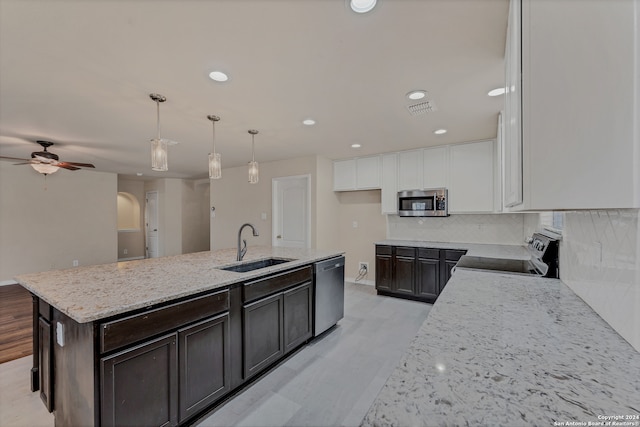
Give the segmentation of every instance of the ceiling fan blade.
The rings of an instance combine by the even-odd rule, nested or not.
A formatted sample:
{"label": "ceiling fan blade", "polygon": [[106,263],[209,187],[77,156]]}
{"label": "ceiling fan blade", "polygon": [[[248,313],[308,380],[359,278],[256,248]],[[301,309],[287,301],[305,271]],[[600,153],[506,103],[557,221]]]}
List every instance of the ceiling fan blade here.
{"label": "ceiling fan blade", "polygon": [[67,165],[77,166],[80,167],[94,168],[96,167],[92,164],[88,163],[68,162],[59,162],[58,165],[60,165],[60,163],[63,163]]}
{"label": "ceiling fan blade", "polygon": [[60,162],[55,165],[55,166],[69,170],[78,170],[81,168],[73,166],[69,164],[67,163],[69,162]]}
{"label": "ceiling fan blade", "polygon": [[15,163],[12,165],[21,165],[34,164],[34,162],[23,162],[19,163]]}
{"label": "ceiling fan blade", "polygon": [[8,157],[4,156],[0,156],[0,159],[15,160],[24,161],[29,162],[29,159],[20,158]]}

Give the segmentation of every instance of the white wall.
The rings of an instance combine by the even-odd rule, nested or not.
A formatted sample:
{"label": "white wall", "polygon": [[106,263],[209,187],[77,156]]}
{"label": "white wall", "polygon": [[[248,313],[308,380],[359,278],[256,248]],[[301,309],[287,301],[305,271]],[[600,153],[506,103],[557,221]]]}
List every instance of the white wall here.
{"label": "white wall", "polygon": [[209,202],[210,198],[209,179],[202,180],[183,180],[182,185],[182,253],[190,253],[209,250],[210,242],[210,231]]}
{"label": "white wall", "polygon": [[45,178],[28,166],[15,166],[6,162],[0,162],[0,281],[7,281],[19,274],[68,268],[72,268],[72,260],[78,260],[80,265],[98,264],[116,262],[117,256],[117,174],[92,171],[71,171],[61,170]]}
{"label": "white wall", "polygon": [[604,210],[569,212],[565,214],[563,237],[560,252],[560,278],[624,338],[640,352],[640,230],[638,222],[639,209],[626,209],[624,210]]}

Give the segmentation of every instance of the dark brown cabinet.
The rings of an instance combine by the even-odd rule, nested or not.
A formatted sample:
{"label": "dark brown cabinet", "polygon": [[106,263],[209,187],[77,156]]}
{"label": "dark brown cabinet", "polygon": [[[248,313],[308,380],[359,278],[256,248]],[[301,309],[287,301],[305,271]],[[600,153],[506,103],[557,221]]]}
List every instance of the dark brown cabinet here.
{"label": "dark brown cabinet", "polygon": [[39,358],[39,379],[40,397],[49,412],[53,412],[53,391],[51,374],[52,374],[52,344],[51,324],[44,318],[40,316],[38,326]]}
{"label": "dark brown cabinet", "polygon": [[451,270],[458,260],[467,251],[433,248],[420,248],[383,245],[376,245],[376,287],[378,294],[394,296],[428,302],[434,302],[451,276]]}
{"label": "dark brown cabinet", "polygon": [[229,315],[227,313],[182,329],[178,331],[179,357],[179,420],[183,421],[205,408],[230,390],[230,354]]}
{"label": "dark brown cabinet", "polygon": [[170,426],[178,424],[178,375],[177,334],[173,333],[136,346],[108,357],[102,358],[100,362],[102,383],[101,422],[102,427],[115,426]]}
{"label": "dark brown cabinet", "polygon": [[247,378],[261,371],[283,356],[312,337],[312,313],[313,289],[311,281],[249,304],[245,305],[243,310],[244,330],[244,374]]}

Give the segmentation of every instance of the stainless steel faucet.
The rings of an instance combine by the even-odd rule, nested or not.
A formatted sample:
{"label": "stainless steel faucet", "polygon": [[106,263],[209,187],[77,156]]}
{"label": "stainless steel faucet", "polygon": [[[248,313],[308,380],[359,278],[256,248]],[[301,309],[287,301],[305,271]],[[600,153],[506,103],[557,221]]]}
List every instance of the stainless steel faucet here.
{"label": "stainless steel faucet", "polygon": [[244,223],[240,228],[238,233],[237,248],[237,261],[241,261],[246,253],[247,249],[247,241],[241,238],[242,232],[245,227],[251,227],[253,232],[253,236],[259,236],[259,233],[253,225],[249,223]]}

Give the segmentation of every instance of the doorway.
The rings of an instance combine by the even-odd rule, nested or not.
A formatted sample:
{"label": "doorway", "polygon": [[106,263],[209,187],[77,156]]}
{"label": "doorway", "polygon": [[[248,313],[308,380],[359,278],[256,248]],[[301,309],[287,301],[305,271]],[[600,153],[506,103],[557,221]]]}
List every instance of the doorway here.
{"label": "doorway", "polygon": [[145,215],[145,220],[146,228],[145,226],[146,246],[146,258],[154,258],[159,256],[159,242],[158,209],[158,191],[151,191],[146,192]]}
{"label": "doorway", "polygon": [[310,175],[273,178],[272,183],[272,247],[288,247],[311,248],[311,209],[310,205],[311,179]]}

